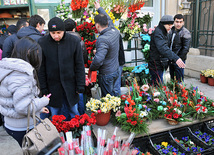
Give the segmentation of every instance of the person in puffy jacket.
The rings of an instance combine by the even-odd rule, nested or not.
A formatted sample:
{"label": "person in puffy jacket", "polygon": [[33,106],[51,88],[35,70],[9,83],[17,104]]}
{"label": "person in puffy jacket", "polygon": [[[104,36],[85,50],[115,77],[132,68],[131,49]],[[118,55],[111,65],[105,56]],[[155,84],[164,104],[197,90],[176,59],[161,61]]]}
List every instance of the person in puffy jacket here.
{"label": "person in puffy jacket", "polygon": [[[185,63],[186,57],[187,59],[187,54],[189,51],[190,44],[191,40],[191,35],[189,31],[184,27],[184,17],[182,14],[178,14],[174,16],[174,25],[169,33],[169,35],[170,47],[175,54],[177,54]],[[177,66],[177,64],[173,62],[171,62],[169,66],[171,79],[175,79],[179,81],[178,82],[184,81],[184,69]]]}
{"label": "person in puffy jacket", "polygon": [[[37,42],[28,37],[25,37],[18,41],[14,48],[11,58],[3,58],[0,62],[0,96],[0,112],[4,117],[4,124],[6,132],[14,138],[18,142],[21,147],[22,143],[22,140],[25,134],[26,134],[28,118],[27,119],[28,108],[31,103],[33,103],[36,114],[39,116],[40,112],[48,113],[49,111],[45,107],[49,102],[49,98],[45,96],[41,98],[38,97],[40,91],[39,88],[39,84],[36,71],[40,66],[41,63],[39,58],[38,53],[41,49]],[[30,122],[30,129],[33,128],[33,120],[31,117]],[[32,113],[32,105],[30,109]]]}
{"label": "person in puffy jacket", "polygon": [[173,17],[169,15],[164,15],[161,19],[158,26],[156,27],[154,32],[152,34],[151,38],[150,47],[149,62],[148,64],[151,77],[151,84],[154,85],[161,84],[163,81],[163,72],[168,68],[169,62],[170,61],[174,62],[181,68],[185,68],[185,65],[181,58],[172,51],[169,47],[168,37],[168,33],[171,29],[174,22]]}

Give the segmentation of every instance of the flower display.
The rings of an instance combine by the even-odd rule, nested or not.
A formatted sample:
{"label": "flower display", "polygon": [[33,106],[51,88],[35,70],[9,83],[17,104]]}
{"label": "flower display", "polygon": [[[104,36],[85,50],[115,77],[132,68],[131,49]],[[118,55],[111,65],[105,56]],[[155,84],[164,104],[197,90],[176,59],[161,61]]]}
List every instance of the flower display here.
{"label": "flower display", "polygon": [[70,17],[71,14],[68,6],[65,5],[65,0],[61,0],[61,2],[56,8],[56,14],[57,12],[56,17],[62,18],[60,19],[65,20]]}
{"label": "flower display", "polygon": [[196,130],[198,131],[194,131],[193,134],[194,134],[200,139],[209,145],[213,145],[214,143],[214,136],[211,135],[205,132],[201,132],[200,130]]}
{"label": "flower display", "polygon": [[71,130],[74,137],[74,138],[77,137],[81,136],[81,131],[83,130],[83,126],[88,125],[86,126],[90,126],[96,124],[96,120],[94,114],[93,112],[90,117],[86,114],[80,115],[82,116],[77,115],[69,121],[63,121],[67,118],[63,115],[54,115],[52,118],[52,122],[54,126],[55,126],[58,131],[59,132],[63,132],[65,133]]}
{"label": "flower display", "polygon": [[113,6],[110,7],[112,7],[111,11],[113,14],[115,18],[116,19],[120,19],[121,17],[125,12],[126,10],[127,12],[127,7],[128,7],[127,3],[123,0],[117,0],[116,2],[115,0]]}
{"label": "flower display", "polygon": [[84,9],[85,8],[88,6],[89,2],[89,0],[71,0],[70,6],[72,10],[72,17],[75,18],[79,18],[83,15]]}
{"label": "flower display", "polygon": [[160,154],[165,155],[185,155],[185,153],[180,152],[180,150],[176,148],[172,145],[171,145],[167,142],[163,142],[165,141],[161,142],[161,144],[154,144],[154,146],[158,151]]}
{"label": "flower display", "polygon": [[202,69],[201,74],[206,77],[214,78],[214,70],[212,69],[206,69],[208,70],[203,70]]}
{"label": "flower display", "polygon": [[176,142],[178,143],[186,149],[186,151],[191,151],[196,153],[200,153],[200,152],[204,151],[204,148],[201,147],[196,145],[189,137],[190,136],[185,136],[187,137],[182,137],[182,139],[180,140],[176,138],[175,139]]}
{"label": "flower display", "polygon": [[139,10],[144,6],[145,2],[141,1],[139,1],[136,3],[129,4],[131,5],[128,7],[129,12],[133,13],[138,10]]}
{"label": "flower display", "polygon": [[87,102],[86,105],[87,110],[90,110],[95,113],[99,113],[104,112],[102,113],[107,113],[111,110],[113,110],[113,112],[117,112],[118,109],[119,111],[120,102],[121,104],[121,99],[118,97],[110,96],[112,95],[108,94],[106,96],[101,98],[100,100],[91,98],[90,101]]}
{"label": "flower display", "polygon": [[[146,62],[145,64],[143,64],[136,66],[135,67],[132,71],[132,73],[134,73],[138,80],[137,79],[138,84],[143,85],[141,84],[145,83],[145,79],[150,79],[150,77],[148,65]],[[148,80],[147,82],[149,82]]]}

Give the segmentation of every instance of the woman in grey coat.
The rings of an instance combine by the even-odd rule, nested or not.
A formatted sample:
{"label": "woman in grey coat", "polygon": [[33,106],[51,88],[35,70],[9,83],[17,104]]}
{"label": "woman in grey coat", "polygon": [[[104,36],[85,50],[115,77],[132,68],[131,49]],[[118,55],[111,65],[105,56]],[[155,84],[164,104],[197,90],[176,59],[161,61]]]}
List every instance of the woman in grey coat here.
{"label": "woman in grey coat", "polygon": [[[39,117],[40,112],[48,113],[49,112],[47,108],[43,108],[49,103],[49,98],[45,96],[41,98],[38,97],[39,93],[39,85],[37,75],[37,71],[40,67],[41,61],[39,57],[39,52],[41,52],[41,47],[35,41],[28,37],[24,37],[18,41],[14,48],[11,58],[5,58],[0,61],[0,112],[4,117],[4,121],[5,121],[4,125],[6,130],[8,134],[12,136],[19,144],[21,147],[23,137],[26,133],[27,127],[27,117],[28,107],[32,101],[34,105],[36,113]],[[33,126],[33,121],[31,118],[30,123],[30,128],[34,127]]]}

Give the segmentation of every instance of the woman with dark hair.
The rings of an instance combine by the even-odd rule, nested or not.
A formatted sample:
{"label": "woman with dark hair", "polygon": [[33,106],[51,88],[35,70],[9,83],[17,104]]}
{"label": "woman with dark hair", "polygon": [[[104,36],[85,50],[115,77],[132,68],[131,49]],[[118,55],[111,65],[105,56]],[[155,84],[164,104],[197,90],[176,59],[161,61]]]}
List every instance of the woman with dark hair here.
{"label": "woman with dark hair", "polygon": [[[21,147],[23,137],[26,133],[27,127],[27,119],[28,107],[32,102],[37,116],[39,116],[40,112],[48,113],[49,111],[45,107],[49,102],[49,98],[45,96],[41,98],[38,97],[40,91],[39,88],[39,84],[37,76],[37,71],[39,68],[41,63],[41,59],[39,57],[39,53],[41,52],[41,48],[36,41],[28,37],[24,37],[17,42],[14,48],[11,58],[5,58],[0,61],[0,114],[4,115],[4,119],[5,123],[4,122],[5,129],[9,135],[11,135],[19,144]],[[30,128],[33,128],[33,121],[34,120],[30,119]],[[31,113],[32,111],[32,107],[30,107]]]}

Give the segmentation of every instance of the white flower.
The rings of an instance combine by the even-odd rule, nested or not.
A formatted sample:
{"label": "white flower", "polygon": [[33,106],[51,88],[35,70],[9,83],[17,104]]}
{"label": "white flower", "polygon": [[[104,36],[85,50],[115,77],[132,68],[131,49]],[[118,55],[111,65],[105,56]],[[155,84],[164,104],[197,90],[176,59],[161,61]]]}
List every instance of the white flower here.
{"label": "white flower", "polygon": [[165,113],[168,109],[169,108],[167,108],[162,109],[164,110]]}
{"label": "white flower", "polygon": [[155,97],[159,96],[160,94],[160,92],[156,92],[152,95]]}

